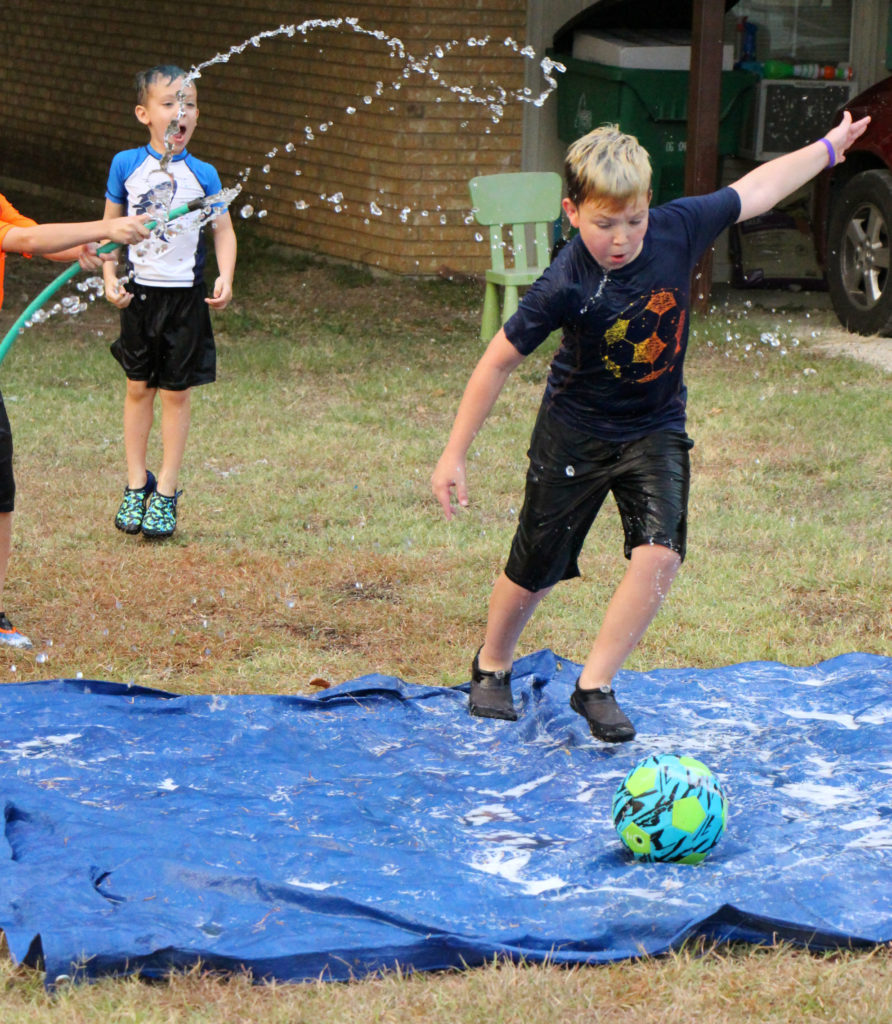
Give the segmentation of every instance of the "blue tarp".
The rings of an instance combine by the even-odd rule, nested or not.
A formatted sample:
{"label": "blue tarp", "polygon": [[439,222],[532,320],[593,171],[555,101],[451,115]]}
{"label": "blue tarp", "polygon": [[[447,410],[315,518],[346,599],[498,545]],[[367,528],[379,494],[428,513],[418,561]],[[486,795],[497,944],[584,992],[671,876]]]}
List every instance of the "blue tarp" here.
{"label": "blue tarp", "polygon": [[[818,948],[892,942],[892,658],[853,653],[805,669],[761,662],[714,669],[621,673],[617,688],[640,733],[634,743],[614,746],[595,742],[567,702],[580,667],[545,650],[517,662],[514,692],[523,712],[517,724],[469,718],[465,686],[429,689],[380,675],[368,675],[315,696],[182,696],[112,683],[60,680],[0,688],[0,778],[5,819],[0,861],[0,924],[16,960],[46,965],[47,979],[138,970],[152,976],[200,962],[214,969],[249,968],[258,979],[344,979],[395,966],[419,970],[478,964],[497,955],[557,962],[592,963],[669,950],[691,936],[760,942],[781,938]],[[657,751],[694,755],[714,769],[729,796],[729,829],[709,858],[697,867],[637,863],[624,851],[609,819],[612,793],[633,763]]]}

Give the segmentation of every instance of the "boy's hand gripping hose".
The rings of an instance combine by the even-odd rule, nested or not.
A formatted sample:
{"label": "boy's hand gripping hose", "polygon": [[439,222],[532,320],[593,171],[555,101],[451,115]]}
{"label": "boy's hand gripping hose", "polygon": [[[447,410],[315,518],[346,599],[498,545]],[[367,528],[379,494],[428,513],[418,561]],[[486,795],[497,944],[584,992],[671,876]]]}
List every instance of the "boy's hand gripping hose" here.
{"label": "boy's hand gripping hose", "polygon": [[[23,327],[36,311],[40,309],[50,297],[79,272],[80,264],[76,262],[70,265],[32,300],[5,335],[0,345],[0,362],[1,364],[13,342]],[[209,204],[215,197],[202,196],[170,211],[168,221],[202,208]],[[121,246],[117,243],[109,242],[99,248],[97,253],[108,253]],[[150,221],[145,224],[150,231],[157,225],[157,221]]]}

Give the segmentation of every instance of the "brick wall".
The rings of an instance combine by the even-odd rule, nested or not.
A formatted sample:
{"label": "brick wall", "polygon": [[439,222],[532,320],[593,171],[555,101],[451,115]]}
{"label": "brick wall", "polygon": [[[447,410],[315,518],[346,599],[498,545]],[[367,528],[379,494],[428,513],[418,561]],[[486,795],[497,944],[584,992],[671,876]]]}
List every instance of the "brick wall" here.
{"label": "brick wall", "polygon": [[[234,185],[247,167],[251,170],[235,208],[246,202],[266,215],[253,224],[268,237],[295,247],[400,273],[472,272],[487,266],[486,247],[475,240],[476,229],[468,223],[467,181],[473,175],[520,169],[523,102],[509,101],[497,125],[484,105],[462,100],[446,86],[472,87],[478,96],[522,89],[527,61],[503,42],[510,37],[523,45],[527,0],[400,0],[384,5],[361,0],[314,0],[174,3],[170,0],[132,0],[128,5],[106,0],[16,0],[4,9],[4,60],[0,72],[0,175],[70,189],[73,193],[101,197],[112,153],[144,142],[146,133],[133,116],[132,75],[141,68],[169,61],[190,69],[264,31],[285,25],[350,16],[366,29],[399,39],[408,53],[420,58],[454,41],[458,44],[430,65],[440,76],[408,72],[396,48],[344,25],[263,41],[223,64],[204,69],[197,83],[201,119],[190,150],[215,164],[225,185]],[[486,46],[466,45],[489,35]]]}

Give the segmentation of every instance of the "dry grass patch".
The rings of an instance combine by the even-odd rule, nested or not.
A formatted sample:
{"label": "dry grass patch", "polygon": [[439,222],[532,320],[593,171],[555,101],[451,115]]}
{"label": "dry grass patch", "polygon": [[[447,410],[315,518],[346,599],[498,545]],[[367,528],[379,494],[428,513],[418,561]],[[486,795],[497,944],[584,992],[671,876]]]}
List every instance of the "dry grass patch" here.
{"label": "dry grass patch", "polygon": [[892,954],[887,947],[869,953],[807,954],[790,947],[701,950],[696,944],[672,956],[591,967],[560,967],[495,963],[470,971],[420,975],[394,973],[351,984],[253,985],[246,976],[222,978],[195,971],[150,985],[136,979],[106,980],[92,986],[59,989],[54,996],[45,995],[37,977],[23,978],[7,967],[0,974],[5,987],[4,1024],[30,1024],[34,1020],[51,1019],[73,1024],[131,1020],[144,1024],[304,1024],[428,1024],[432,1022],[524,1024],[622,1024],[632,1019],[643,1024],[886,1024],[892,1017],[892,990],[888,983]]}

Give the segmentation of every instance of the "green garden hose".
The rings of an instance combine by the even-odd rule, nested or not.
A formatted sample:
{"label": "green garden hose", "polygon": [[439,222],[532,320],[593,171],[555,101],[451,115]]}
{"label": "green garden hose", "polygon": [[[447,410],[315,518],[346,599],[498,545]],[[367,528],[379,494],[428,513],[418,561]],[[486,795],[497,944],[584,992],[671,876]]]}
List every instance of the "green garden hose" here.
{"label": "green garden hose", "polygon": [[[6,334],[0,346],[0,362],[1,364],[13,342],[23,327],[51,296],[76,275],[81,270],[79,263],[73,263],[46,287],[39,294],[25,309]],[[187,213],[202,208],[208,204],[209,197],[198,198],[171,211],[167,220],[172,220]],[[109,242],[99,248],[97,253],[107,253],[119,248],[121,244]],[[157,225],[157,221],[150,221],[145,225],[150,231]]]}

